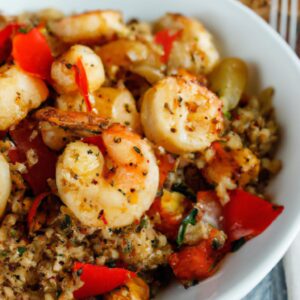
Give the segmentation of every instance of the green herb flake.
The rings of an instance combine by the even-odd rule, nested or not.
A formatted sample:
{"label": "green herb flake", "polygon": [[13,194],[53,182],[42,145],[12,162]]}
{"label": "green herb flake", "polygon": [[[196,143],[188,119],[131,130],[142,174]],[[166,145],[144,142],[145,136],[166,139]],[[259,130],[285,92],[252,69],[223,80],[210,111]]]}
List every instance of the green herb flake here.
{"label": "green herb flake", "polygon": [[158,248],[159,244],[159,240],[156,238],[152,240],[151,241],[152,248]]}
{"label": "green herb flake", "polygon": [[134,151],[139,154],[141,154],[141,150],[136,146],[133,146]]}
{"label": "green herb flake", "polygon": [[26,247],[18,247],[17,250],[19,255],[22,256],[26,251],[27,250]]}
{"label": "green herb flake", "polygon": [[116,266],[116,261],[114,260],[110,260],[106,262],[105,265],[110,268],[115,268]]}
{"label": "green herb flake", "polygon": [[231,252],[235,252],[239,250],[246,242],[246,239],[243,237],[237,240],[232,242],[231,247]]}
{"label": "green herb flake", "polygon": [[64,65],[68,68],[66,69],[72,69],[73,65],[69,63],[67,63]]}
{"label": "green herb flake", "polygon": [[6,257],[8,254],[8,252],[4,250],[0,250],[0,257]]}
{"label": "green herb flake", "polygon": [[232,120],[232,114],[228,111],[227,111],[223,113],[226,118],[230,121]]}
{"label": "green herb flake", "polygon": [[62,289],[61,291],[60,289],[56,291],[56,298],[59,298],[62,293]]}
{"label": "green herb flake", "polygon": [[137,234],[138,233],[142,231],[142,229],[147,227],[148,223],[147,219],[145,218],[143,218],[140,222],[136,229]]}
{"label": "green herb flake", "polygon": [[185,234],[188,224],[195,225],[196,223],[196,217],[198,213],[198,209],[196,208],[194,208],[183,220],[179,228],[179,229],[176,241],[179,247],[180,246],[183,244]]}
{"label": "green herb flake", "polygon": [[17,231],[15,229],[11,229],[10,232],[11,237],[16,237],[17,235]]}
{"label": "green herb flake", "polygon": [[193,201],[196,201],[196,194],[186,185],[182,183],[178,184],[176,183],[172,185],[171,189],[172,191],[180,193],[187,197],[189,199]]}
{"label": "green herb flake", "polygon": [[65,215],[60,227],[62,228],[60,229],[65,229],[69,227],[71,224],[71,217],[69,215]]}
{"label": "green herb flake", "polygon": [[132,245],[130,241],[128,240],[126,240],[126,246],[122,249],[124,250],[122,250],[124,254],[129,253],[132,251]]}
{"label": "green herb flake", "polygon": [[218,239],[214,238],[212,241],[211,246],[213,250],[219,250],[222,246],[222,245]]}
{"label": "green herb flake", "polygon": [[18,29],[19,32],[24,34],[28,33],[28,30],[26,28],[22,27]]}

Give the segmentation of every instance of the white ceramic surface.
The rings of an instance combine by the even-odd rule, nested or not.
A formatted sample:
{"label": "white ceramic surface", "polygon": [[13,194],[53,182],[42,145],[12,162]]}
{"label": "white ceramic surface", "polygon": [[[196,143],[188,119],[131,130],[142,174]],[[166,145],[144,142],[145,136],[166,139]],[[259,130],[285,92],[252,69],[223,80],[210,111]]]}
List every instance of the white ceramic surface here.
{"label": "white ceramic surface", "polygon": [[224,55],[239,56],[248,62],[252,73],[252,79],[251,86],[255,88],[264,87],[271,85],[276,87],[275,106],[277,110],[278,119],[282,128],[282,138],[279,156],[284,161],[284,169],[272,184],[270,191],[276,201],[285,205],[285,211],[280,217],[267,231],[257,238],[247,243],[241,250],[227,258],[221,270],[213,277],[192,288],[186,290],[175,284],[162,293],[158,298],[163,299],[181,300],[188,299],[205,299],[232,300],[239,299],[252,289],[271,269],[283,255],[294,238],[300,226],[300,159],[299,155],[300,137],[300,64],[296,56],[279,36],[252,12],[233,0],[105,0],[0,0],[0,10],[11,13],[48,7],[58,7],[66,12],[79,11],[100,8],[111,8],[124,10],[126,18],[135,17],[148,20],[154,19],[166,12],[177,12],[196,17],[203,21],[214,34],[221,50]]}

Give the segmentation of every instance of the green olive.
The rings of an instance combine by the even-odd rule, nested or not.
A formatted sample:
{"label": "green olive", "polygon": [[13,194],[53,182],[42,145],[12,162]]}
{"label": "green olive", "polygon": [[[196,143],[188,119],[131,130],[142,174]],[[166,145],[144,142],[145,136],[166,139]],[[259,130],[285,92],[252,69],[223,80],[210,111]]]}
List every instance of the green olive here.
{"label": "green olive", "polygon": [[245,62],[240,59],[236,58],[225,58],[216,66],[209,76],[210,89],[218,95],[223,101],[223,109],[225,112],[229,111],[233,109],[237,106],[246,87],[248,76],[247,66],[246,66]]}

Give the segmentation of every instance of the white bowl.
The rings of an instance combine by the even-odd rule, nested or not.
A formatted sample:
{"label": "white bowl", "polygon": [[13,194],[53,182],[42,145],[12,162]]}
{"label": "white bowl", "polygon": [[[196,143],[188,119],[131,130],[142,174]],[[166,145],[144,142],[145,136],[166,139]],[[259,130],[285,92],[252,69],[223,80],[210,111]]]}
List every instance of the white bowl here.
{"label": "white bowl", "polygon": [[300,64],[297,57],[282,39],[263,21],[252,12],[233,0],[150,0],[146,1],[136,0],[57,0],[12,0],[0,2],[0,10],[10,13],[15,13],[27,10],[34,10],[47,7],[56,7],[68,13],[99,8],[110,8],[122,10],[127,18],[136,17],[141,19],[152,20],[167,12],[177,12],[199,18],[214,34],[223,55],[232,56],[238,56],[248,61],[251,71],[251,91],[271,85],[276,88],[275,105],[279,122],[282,129],[282,137],[279,156],[285,164],[282,171],[273,182],[269,190],[277,202],[285,205],[285,210],[275,223],[261,235],[247,243],[242,249],[227,258],[220,271],[213,277],[187,290],[175,284],[159,295],[158,299],[171,299],[175,300],[194,299],[226,299],[230,300],[239,299],[252,289],[275,265],[284,254],[294,238],[300,226],[300,183],[298,177],[300,173],[300,159],[299,155],[300,141]]}

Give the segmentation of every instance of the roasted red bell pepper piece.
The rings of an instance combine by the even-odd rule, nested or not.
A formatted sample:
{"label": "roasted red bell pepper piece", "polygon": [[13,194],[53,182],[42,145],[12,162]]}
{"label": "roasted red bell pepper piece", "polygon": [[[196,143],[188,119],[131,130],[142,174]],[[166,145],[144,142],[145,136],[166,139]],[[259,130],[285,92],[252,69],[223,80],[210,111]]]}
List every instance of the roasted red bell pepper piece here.
{"label": "roasted red bell pepper piece", "polygon": [[102,153],[103,155],[106,151],[106,148],[103,140],[101,135],[96,135],[98,136],[94,136],[83,138],[82,140],[83,142],[88,144],[92,144],[98,147],[99,149]]}
{"label": "roasted red bell pepper piece", "polygon": [[163,63],[167,63],[168,60],[173,46],[174,41],[180,36],[181,32],[182,31],[177,31],[176,33],[172,34],[171,34],[169,29],[165,29],[156,33],[155,38],[155,42],[158,44],[162,45],[164,52],[164,53],[161,58],[161,60]]}
{"label": "roasted red bell pepper piece", "polygon": [[113,290],[118,287],[124,285],[129,279],[134,278],[136,274],[125,269],[121,268],[109,268],[105,266],[101,266],[97,265],[89,264],[79,262],[75,262],[73,269],[74,273],[75,271],[79,275],[81,280],[84,284],[83,286],[74,292],[74,297],[77,299],[81,299],[94,296],[101,295]]}
{"label": "roasted red bell pepper piece", "polygon": [[34,28],[27,33],[20,33],[14,36],[13,41],[13,47],[12,54],[15,61],[23,70],[29,73],[42,79],[49,79],[50,77],[51,66],[53,61],[53,57],[49,46],[45,37],[42,33],[40,27],[36,27],[38,28]]}
{"label": "roasted red bell pepper piece", "polygon": [[159,186],[160,188],[164,186],[163,185],[170,171],[171,171],[174,169],[176,160],[174,158],[171,154],[166,154],[162,155],[157,155],[158,164],[159,168]]}
{"label": "roasted red bell pepper piece", "polygon": [[[216,229],[211,229],[210,235],[208,239],[204,239],[194,246],[187,246],[183,248],[178,252],[171,254],[169,258],[169,263],[176,277],[177,278],[183,281],[188,280],[201,280],[206,278],[212,275],[217,269],[218,263],[225,254],[222,250],[223,245],[218,243],[218,239],[219,231]],[[218,247],[215,246],[220,246],[220,250]]]}
{"label": "roasted red bell pepper piece", "polygon": [[10,55],[11,51],[11,38],[14,33],[20,28],[20,25],[16,23],[13,23],[9,24],[0,31],[0,61],[1,63]]}
{"label": "roasted red bell pepper piece", "polygon": [[224,217],[224,228],[226,233],[231,241],[239,240],[241,238],[251,238],[260,234],[281,214],[284,208],[283,206],[279,206],[268,202],[267,201],[240,189],[238,189],[230,192],[230,201],[225,205],[223,213]]}
{"label": "roasted red bell pepper piece", "polygon": [[[28,172],[23,174],[24,179],[26,180],[32,189],[35,195],[38,195],[46,191],[49,191],[49,187],[46,181],[50,178],[55,178],[55,173],[57,157],[57,154],[52,151],[44,144],[41,136],[38,130],[37,124],[36,122],[32,122],[26,119],[19,123],[14,129],[9,132],[12,139],[16,146],[16,149],[12,149],[9,153],[9,157],[13,163],[18,162],[25,163]],[[37,163],[30,166],[27,161],[26,154],[29,150],[33,151],[37,157]]]}
{"label": "roasted red bell pepper piece", "polygon": [[36,215],[37,211],[37,210],[43,199],[50,195],[52,193],[46,192],[44,192],[36,197],[33,202],[29,210],[27,217],[28,227],[31,228],[33,223],[33,221]]}
{"label": "roasted red bell pepper piece", "polygon": [[75,76],[76,83],[80,91],[80,92],[84,98],[84,99],[87,109],[88,112],[92,111],[92,106],[89,97],[88,82],[87,77],[84,66],[82,62],[81,58],[79,58],[74,66]]}

